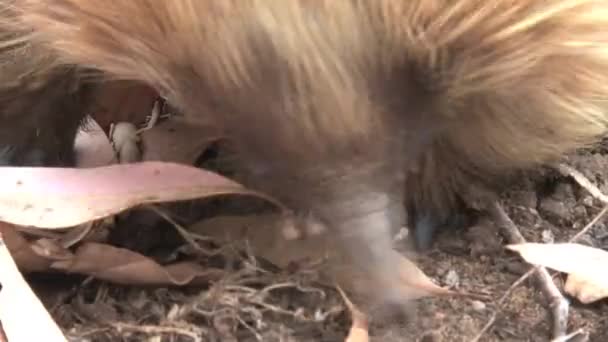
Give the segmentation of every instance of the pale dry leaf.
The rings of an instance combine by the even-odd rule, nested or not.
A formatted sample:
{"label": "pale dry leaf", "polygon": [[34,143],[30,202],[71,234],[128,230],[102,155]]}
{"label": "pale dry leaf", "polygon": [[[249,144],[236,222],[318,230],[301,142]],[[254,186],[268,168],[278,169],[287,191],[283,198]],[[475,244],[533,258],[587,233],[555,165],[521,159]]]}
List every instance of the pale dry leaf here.
{"label": "pale dry leaf", "polygon": [[55,323],[40,301],[35,295],[19,271],[3,239],[0,239],[0,280],[2,287],[0,291],[0,321],[8,340],[12,342],[40,341],[59,342],[63,342],[67,340],[60,329]]}
{"label": "pale dry leaf", "polygon": [[10,167],[0,168],[0,186],[3,190],[0,194],[0,221],[8,222],[19,225],[47,228],[62,228],[74,226],[116,214],[136,206],[144,204],[177,201],[232,194],[254,196],[268,201],[280,207],[279,203],[266,195],[248,190],[238,183],[212,172],[184,165],[158,162],[141,162],[143,163],[115,165],[85,169],[59,168]]}
{"label": "pale dry leaf", "polygon": [[88,168],[104,166],[117,163],[116,154],[106,134],[96,121],[91,118],[88,118],[86,127],[79,130],[76,137],[74,145],[74,149],[76,157],[76,166],[80,168]]}
{"label": "pale dry leaf", "polygon": [[578,299],[581,303],[588,304],[608,297],[608,288],[605,284],[601,284],[591,280],[581,277],[576,274],[569,274],[564,285],[564,291],[570,295]]}
{"label": "pale dry leaf", "polygon": [[63,260],[67,260],[72,259],[73,255],[71,251],[61,245],[59,240],[53,239],[42,238],[32,242],[31,247],[34,252],[40,256],[48,259],[54,261]]}
{"label": "pale dry leaf", "polygon": [[33,248],[31,243],[14,227],[7,223],[0,222],[0,233],[15,262],[23,273],[48,271],[51,261],[51,260],[36,253]]}
{"label": "pale dry leaf", "polygon": [[54,262],[51,266],[55,270],[92,276],[96,278],[118,284],[166,286],[171,285],[191,285],[204,284],[221,279],[225,274],[224,270],[205,267],[193,262],[180,262],[163,266],[143,255],[129,250],[99,243],[85,242],[76,249],[72,258]]}
{"label": "pale dry leaf", "polygon": [[68,248],[76,244],[88,235],[93,229],[97,221],[94,221],[79,225],[65,232],[61,238],[59,243],[65,248]]}
{"label": "pale dry leaf", "polygon": [[337,289],[344,301],[348,309],[351,314],[351,321],[352,319],[351,327],[347,336],[345,342],[369,342],[369,324],[367,316],[356,307],[339,286],[337,286]]}
{"label": "pale dry leaf", "polygon": [[608,265],[608,252],[603,250],[574,243],[545,244],[537,243],[525,243],[527,244],[510,245],[506,247],[520,254],[523,259],[531,264],[543,266],[569,275],[565,289],[570,294],[578,298],[585,303],[589,303],[604,298],[608,296],[608,273],[604,271]]}
{"label": "pale dry leaf", "polygon": [[218,140],[218,135],[210,126],[194,122],[188,121],[180,117],[171,117],[171,119],[158,124],[151,128],[146,130],[141,133],[141,138],[143,149],[143,160],[154,161],[161,161],[181,163],[189,165],[193,165],[203,151],[207,148],[214,142]]}

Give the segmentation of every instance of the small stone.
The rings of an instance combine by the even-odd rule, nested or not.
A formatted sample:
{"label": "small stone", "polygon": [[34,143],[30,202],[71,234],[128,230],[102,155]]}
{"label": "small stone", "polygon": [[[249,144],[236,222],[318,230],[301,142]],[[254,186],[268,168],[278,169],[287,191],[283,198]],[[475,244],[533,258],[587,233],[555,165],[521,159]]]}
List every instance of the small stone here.
{"label": "small stone", "polygon": [[503,251],[503,245],[501,239],[493,227],[493,223],[491,221],[484,219],[477,224],[469,228],[465,234],[466,239],[470,241],[470,246],[471,256],[478,257],[481,255],[494,255]]}
{"label": "small stone", "polygon": [[438,331],[434,331],[426,334],[422,337],[420,341],[423,342],[441,342],[442,340],[441,336]]}
{"label": "small stone", "polygon": [[572,185],[568,183],[561,183],[556,186],[556,187],[552,196],[555,199],[559,201],[566,201],[574,197],[574,191]]}
{"label": "small stone", "polygon": [[585,206],[579,205],[581,206],[576,206],[573,210],[573,214],[577,217],[582,218],[586,218],[587,216],[587,210]]}
{"label": "small stone", "polygon": [[538,199],[536,193],[533,191],[519,191],[512,194],[512,196],[513,202],[525,207],[530,208],[535,208],[537,205]]}
{"label": "small stone", "polygon": [[542,214],[543,214],[556,221],[559,222],[568,218],[569,214],[569,211],[565,204],[561,201],[556,200],[551,198],[546,198],[541,201],[540,207]]}
{"label": "small stone", "polygon": [[586,196],[582,201],[583,205],[585,205],[587,207],[592,207],[594,203],[593,197],[591,196]]}
{"label": "small stone", "polygon": [[545,243],[552,243],[556,240],[555,239],[554,235],[551,230],[547,229],[546,229],[542,231],[541,236],[541,240]]}
{"label": "small stone", "polygon": [[409,235],[409,231],[407,227],[401,227],[394,237],[393,240],[395,243],[398,242],[405,241]]}
{"label": "small stone", "polygon": [[309,218],[307,221],[306,228],[307,234],[313,236],[318,236],[324,233],[327,229],[325,225],[319,221],[313,218]]}
{"label": "small stone", "polygon": [[302,234],[300,230],[298,228],[293,220],[289,219],[285,219],[280,223],[282,223],[281,230],[283,237],[286,240],[296,240],[300,238],[301,238]]}
{"label": "small stone", "polygon": [[458,286],[459,284],[459,277],[456,271],[452,269],[447,272],[443,280],[444,284],[450,288],[454,288]]}
{"label": "small stone", "polygon": [[486,306],[486,304],[480,301],[476,300],[475,300],[471,302],[471,303],[473,310],[477,311],[481,311],[485,310]]}

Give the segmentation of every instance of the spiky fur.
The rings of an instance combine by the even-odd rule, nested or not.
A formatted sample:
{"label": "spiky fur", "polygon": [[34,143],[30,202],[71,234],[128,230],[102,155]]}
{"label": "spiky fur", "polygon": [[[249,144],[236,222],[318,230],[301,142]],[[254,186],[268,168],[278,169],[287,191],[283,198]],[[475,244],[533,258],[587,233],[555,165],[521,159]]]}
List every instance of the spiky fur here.
{"label": "spiky fur", "polygon": [[[473,183],[490,185],[495,178],[546,161],[593,142],[607,130],[606,102],[608,95],[608,2],[601,0],[428,0],[326,1],[274,0],[202,1],[106,0],[103,6],[93,0],[24,0],[17,5],[20,24],[35,31],[31,38],[54,48],[65,61],[101,69],[120,78],[139,80],[153,85],[190,115],[209,115],[236,140],[257,179],[263,179],[264,186],[295,207],[313,212],[330,224],[359,236],[351,247],[357,252],[367,245],[375,245],[369,265],[379,267],[388,260],[378,257],[390,244],[385,217],[374,217],[375,213],[386,213],[387,201],[372,194],[388,195],[393,201],[403,194],[395,188],[405,181],[405,202],[415,215],[449,216],[459,193]],[[395,209],[388,213],[392,225],[402,220]]]}
{"label": "spiky fur", "polygon": [[473,183],[495,186],[500,184],[501,176],[551,160],[576,149],[594,143],[608,128],[608,2],[592,0],[510,1],[505,0],[493,1],[460,0],[454,1],[385,1],[377,7],[378,22],[382,22],[395,47],[416,69],[421,78],[421,84],[434,94],[429,105],[441,118],[441,124],[446,127],[435,139],[407,176],[406,190],[409,198],[409,207],[421,215],[445,216],[455,204],[456,196]]}

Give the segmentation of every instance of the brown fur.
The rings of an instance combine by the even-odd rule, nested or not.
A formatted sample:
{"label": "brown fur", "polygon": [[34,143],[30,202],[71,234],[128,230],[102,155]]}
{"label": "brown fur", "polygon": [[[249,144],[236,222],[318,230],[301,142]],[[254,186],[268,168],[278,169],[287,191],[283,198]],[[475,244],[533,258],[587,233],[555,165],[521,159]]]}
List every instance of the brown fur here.
{"label": "brown fur", "polygon": [[554,159],[577,148],[594,143],[598,137],[606,133],[608,121],[608,3],[600,0],[551,0],[481,1],[469,0],[447,1],[438,0],[404,1],[383,0],[374,10],[390,39],[422,76],[424,84],[434,94],[432,107],[446,127],[425,152],[408,176],[406,189],[411,207],[443,213],[455,203],[455,195],[462,192],[473,183],[495,185],[502,175]]}
{"label": "brown fur", "polygon": [[[300,210],[310,211],[346,237],[352,232],[356,239],[345,242],[369,269],[387,271],[374,274],[385,277],[393,271],[385,252],[390,246],[389,227],[400,223],[399,210],[386,208],[399,200],[401,183],[405,180],[406,202],[415,211],[440,215],[452,209],[457,194],[472,183],[486,183],[496,177],[549,160],[595,141],[607,129],[608,67],[608,2],[588,0],[436,0],[320,1],[274,0],[202,1],[106,0],[102,6],[92,0],[25,0],[18,7],[22,25],[36,29],[33,38],[50,45],[68,62],[101,69],[120,78],[139,80],[155,86],[190,115],[211,115],[237,142],[259,184]],[[405,162],[407,174],[399,176]]]}
{"label": "brown fur", "polygon": [[[21,165],[71,165],[74,161],[72,157],[72,149],[74,137],[84,115],[90,97],[88,87],[83,85],[81,73],[75,68],[62,65],[52,50],[26,40],[0,50],[0,164]],[[23,34],[13,27],[3,27],[0,31],[0,37],[5,40],[17,39]],[[4,18],[11,18],[10,12],[3,11],[0,15]],[[15,1],[4,0],[1,4],[6,5]]]}

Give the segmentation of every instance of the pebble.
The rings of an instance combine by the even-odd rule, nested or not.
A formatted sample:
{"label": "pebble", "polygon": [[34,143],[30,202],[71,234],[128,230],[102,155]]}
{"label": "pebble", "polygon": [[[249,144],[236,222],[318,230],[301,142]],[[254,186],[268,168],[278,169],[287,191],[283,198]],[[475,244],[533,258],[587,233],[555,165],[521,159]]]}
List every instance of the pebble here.
{"label": "pebble", "polygon": [[459,276],[456,271],[452,269],[448,271],[444,277],[443,281],[448,287],[453,288],[457,287],[459,284]]}
{"label": "pebble", "polygon": [[541,234],[541,238],[544,243],[552,243],[556,240],[552,231],[548,229],[544,229]]}
{"label": "pebble", "polygon": [[480,301],[476,300],[475,300],[471,302],[471,303],[473,310],[478,311],[482,311],[486,309],[486,304]]}

